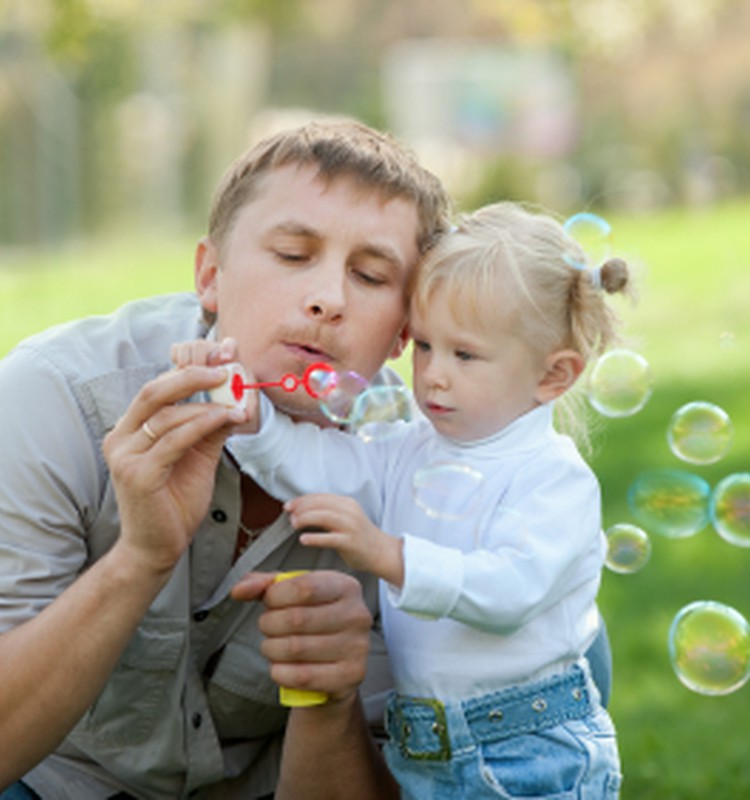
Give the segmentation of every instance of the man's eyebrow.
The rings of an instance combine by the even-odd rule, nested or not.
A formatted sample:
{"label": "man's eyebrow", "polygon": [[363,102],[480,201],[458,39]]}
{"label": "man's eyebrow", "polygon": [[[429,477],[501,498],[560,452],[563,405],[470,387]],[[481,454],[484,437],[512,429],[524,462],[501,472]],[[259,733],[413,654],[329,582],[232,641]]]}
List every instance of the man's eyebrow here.
{"label": "man's eyebrow", "polygon": [[359,251],[376,259],[385,261],[399,269],[405,269],[406,266],[402,258],[394,248],[384,244],[367,244]]}
{"label": "man's eyebrow", "polygon": [[297,221],[284,221],[276,224],[269,229],[269,233],[278,233],[295,235],[313,238],[322,238],[322,234],[314,228]]}

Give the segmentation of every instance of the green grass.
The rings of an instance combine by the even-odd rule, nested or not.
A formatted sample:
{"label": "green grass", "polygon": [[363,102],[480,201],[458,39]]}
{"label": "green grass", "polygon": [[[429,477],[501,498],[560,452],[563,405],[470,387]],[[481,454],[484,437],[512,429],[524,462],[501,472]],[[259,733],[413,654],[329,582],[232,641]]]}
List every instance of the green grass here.
{"label": "green grass", "polygon": [[[642,412],[626,419],[598,419],[592,463],[603,486],[605,525],[633,520],[625,500],[628,486],[645,468],[680,467],[704,476],[713,486],[727,474],[750,469],[750,238],[745,233],[750,213],[750,201],[704,211],[674,211],[647,216],[612,219],[617,251],[639,266],[641,295],[638,305],[619,304],[632,344],[650,361],[655,381],[653,396]],[[652,534],[653,554],[647,566],[635,575],[604,574],[601,602],[612,640],[615,668],[611,711],[617,725],[625,775],[622,800],[735,800],[750,796],[750,761],[745,733],[750,707],[750,685],[722,698],[694,694],[679,683],[669,663],[666,642],[669,625],[680,607],[696,599],[711,599],[730,604],[750,618],[750,551],[728,545],[709,528],[692,538],[672,541]],[[0,355],[22,337],[51,324],[84,315],[109,311],[125,300],[148,294],[192,287],[192,241],[155,241],[125,238],[121,241],[82,246],[40,256],[20,256],[0,264]],[[697,468],[682,464],[669,451],[666,440],[667,421],[679,406],[693,400],[709,400],[725,408],[735,424],[735,441],[727,457],[714,466]],[[408,376],[408,364],[402,360],[396,367]]]}
{"label": "green grass", "polygon": [[0,247],[0,357],[22,338],[56,324],[92,314],[108,313],[126,301],[153,294],[192,289],[193,239],[157,239],[147,237],[124,235],[119,239],[74,244],[40,253],[4,253]]}

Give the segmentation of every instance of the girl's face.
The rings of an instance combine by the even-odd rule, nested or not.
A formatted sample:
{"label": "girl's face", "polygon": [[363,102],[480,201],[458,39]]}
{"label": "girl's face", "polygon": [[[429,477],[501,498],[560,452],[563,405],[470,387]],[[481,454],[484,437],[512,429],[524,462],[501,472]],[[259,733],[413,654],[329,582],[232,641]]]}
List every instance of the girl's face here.
{"label": "girl's face", "polygon": [[431,296],[427,307],[421,315],[413,306],[410,324],[413,341],[413,384],[415,397],[421,409],[439,433],[459,441],[479,440],[495,433],[543,401],[539,388],[546,371],[543,362],[518,335],[497,325],[486,328],[457,321],[448,301],[447,291],[438,285]]}

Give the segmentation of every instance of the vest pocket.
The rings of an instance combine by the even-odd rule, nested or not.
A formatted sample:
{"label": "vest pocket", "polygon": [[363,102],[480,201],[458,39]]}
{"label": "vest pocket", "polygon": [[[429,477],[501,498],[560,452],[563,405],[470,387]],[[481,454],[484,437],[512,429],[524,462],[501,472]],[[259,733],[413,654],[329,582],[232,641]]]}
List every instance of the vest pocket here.
{"label": "vest pocket", "polygon": [[141,624],[100,694],[71,734],[71,741],[81,745],[93,741],[100,745],[136,745],[148,740],[160,719],[172,714],[177,721],[182,720],[178,708],[183,678],[179,673],[185,637],[181,622],[177,620],[151,619],[147,617]]}

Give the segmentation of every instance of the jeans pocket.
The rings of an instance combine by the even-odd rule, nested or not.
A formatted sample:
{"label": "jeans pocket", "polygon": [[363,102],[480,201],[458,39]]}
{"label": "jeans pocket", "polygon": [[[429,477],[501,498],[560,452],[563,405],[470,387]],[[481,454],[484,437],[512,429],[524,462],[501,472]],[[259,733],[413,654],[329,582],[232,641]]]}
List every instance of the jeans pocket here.
{"label": "jeans pocket", "polygon": [[480,752],[481,762],[480,769],[483,781],[495,791],[498,797],[554,800],[571,800],[576,797],[587,770],[587,752],[580,742],[561,725],[539,732],[522,735],[483,745]]}

